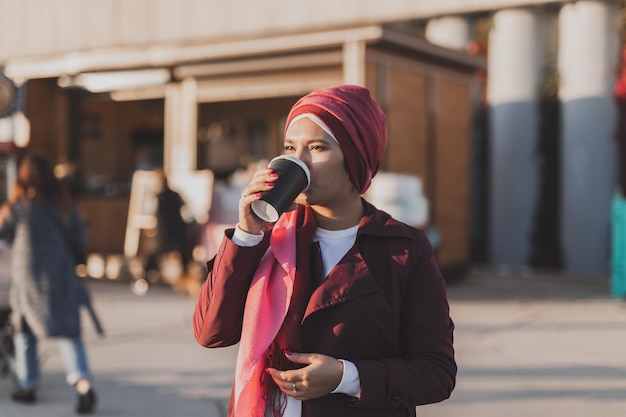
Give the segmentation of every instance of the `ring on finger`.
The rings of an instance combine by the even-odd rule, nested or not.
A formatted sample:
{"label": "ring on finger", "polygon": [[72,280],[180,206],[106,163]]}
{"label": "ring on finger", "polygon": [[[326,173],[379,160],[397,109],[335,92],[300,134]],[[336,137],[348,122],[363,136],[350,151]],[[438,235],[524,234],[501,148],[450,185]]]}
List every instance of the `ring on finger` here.
{"label": "ring on finger", "polygon": [[297,393],[296,386],[296,382],[294,382],[293,381],[292,386],[293,393]]}

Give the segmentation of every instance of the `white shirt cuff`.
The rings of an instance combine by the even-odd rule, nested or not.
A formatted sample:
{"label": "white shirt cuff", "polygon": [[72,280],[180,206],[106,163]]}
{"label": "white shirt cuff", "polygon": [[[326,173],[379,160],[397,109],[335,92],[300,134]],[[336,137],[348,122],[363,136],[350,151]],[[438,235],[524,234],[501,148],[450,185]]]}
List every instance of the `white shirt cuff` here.
{"label": "white shirt cuff", "polygon": [[342,393],[353,397],[360,398],[360,379],[358,371],[355,365],[351,362],[347,360],[339,359],[343,364],[343,373],[341,381],[335,390],[330,393]]}
{"label": "white shirt cuff", "polygon": [[239,246],[246,247],[250,247],[258,245],[263,239],[265,233],[262,232],[258,235],[248,233],[240,229],[238,223],[235,227],[235,230],[232,237],[232,242]]}

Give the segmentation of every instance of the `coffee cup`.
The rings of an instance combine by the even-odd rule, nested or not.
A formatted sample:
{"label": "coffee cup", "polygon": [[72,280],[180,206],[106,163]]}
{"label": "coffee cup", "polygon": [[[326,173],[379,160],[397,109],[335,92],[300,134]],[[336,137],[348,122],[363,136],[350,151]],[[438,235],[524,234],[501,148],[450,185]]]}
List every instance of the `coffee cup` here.
{"label": "coffee cup", "polygon": [[296,197],[301,193],[307,189],[310,183],[310,172],[307,166],[299,159],[291,155],[281,155],[274,158],[269,162],[268,167],[273,169],[280,176],[272,189],[264,192],[259,200],[254,201],[251,205],[252,212],[261,219],[268,222],[273,222],[277,221],[280,215],[289,209]]}

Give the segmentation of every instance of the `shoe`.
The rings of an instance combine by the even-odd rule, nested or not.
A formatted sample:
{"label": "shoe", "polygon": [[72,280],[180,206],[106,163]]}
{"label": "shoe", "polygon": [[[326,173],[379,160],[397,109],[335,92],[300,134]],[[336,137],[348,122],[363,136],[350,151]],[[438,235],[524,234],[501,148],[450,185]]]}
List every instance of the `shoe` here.
{"label": "shoe", "polygon": [[13,401],[25,404],[34,404],[37,400],[36,395],[36,391],[33,389],[20,388],[18,387],[12,392],[11,397]]}
{"label": "shoe", "polygon": [[86,393],[77,395],[77,399],[76,412],[79,414],[89,414],[93,412],[95,408],[97,402],[97,398],[93,389],[91,387]]}

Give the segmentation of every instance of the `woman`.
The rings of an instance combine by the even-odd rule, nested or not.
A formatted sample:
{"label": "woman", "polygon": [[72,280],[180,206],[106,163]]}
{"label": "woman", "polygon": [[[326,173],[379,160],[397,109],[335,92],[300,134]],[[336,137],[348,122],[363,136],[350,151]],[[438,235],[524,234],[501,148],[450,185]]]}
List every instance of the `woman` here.
{"label": "woman", "polygon": [[33,403],[37,400],[36,391],[41,378],[37,353],[37,342],[39,338],[57,337],[65,368],[68,383],[75,386],[77,397],[76,412],[81,413],[91,413],[95,407],[96,397],[91,384],[91,375],[81,337],[79,306],[89,302],[87,290],[76,275],[74,252],[85,244],[86,236],[81,220],[71,204],[69,196],[62,184],[54,175],[51,164],[43,156],[25,156],[19,164],[17,181],[9,201],[0,208],[0,235],[13,237],[12,268],[12,283],[10,291],[11,320],[15,333],[16,366],[17,386],[12,395],[14,402]]}
{"label": "woman", "polygon": [[287,118],[283,152],[300,158],[311,170],[311,185],[297,197],[298,208],[281,216],[275,225],[267,225],[251,212],[250,205],[281,178],[269,169],[258,170],[239,202],[239,222],[234,230],[227,231],[216,257],[208,263],[209,275],[201,291],[194,315],[194,332],[200,345],[219,348],[240,342],[235,381],[229,409],[229,416],[291,417],[298,416],[416,416],[415,406],[441,401],[448,398],[455,385],[456,367],[452,342],[454,326],[450,318],[444,282],[424,233],[395,220],[361,198],[381,164],[387,140],[385,115],[364,87],[344,85],[315,91],[296,102]]}

